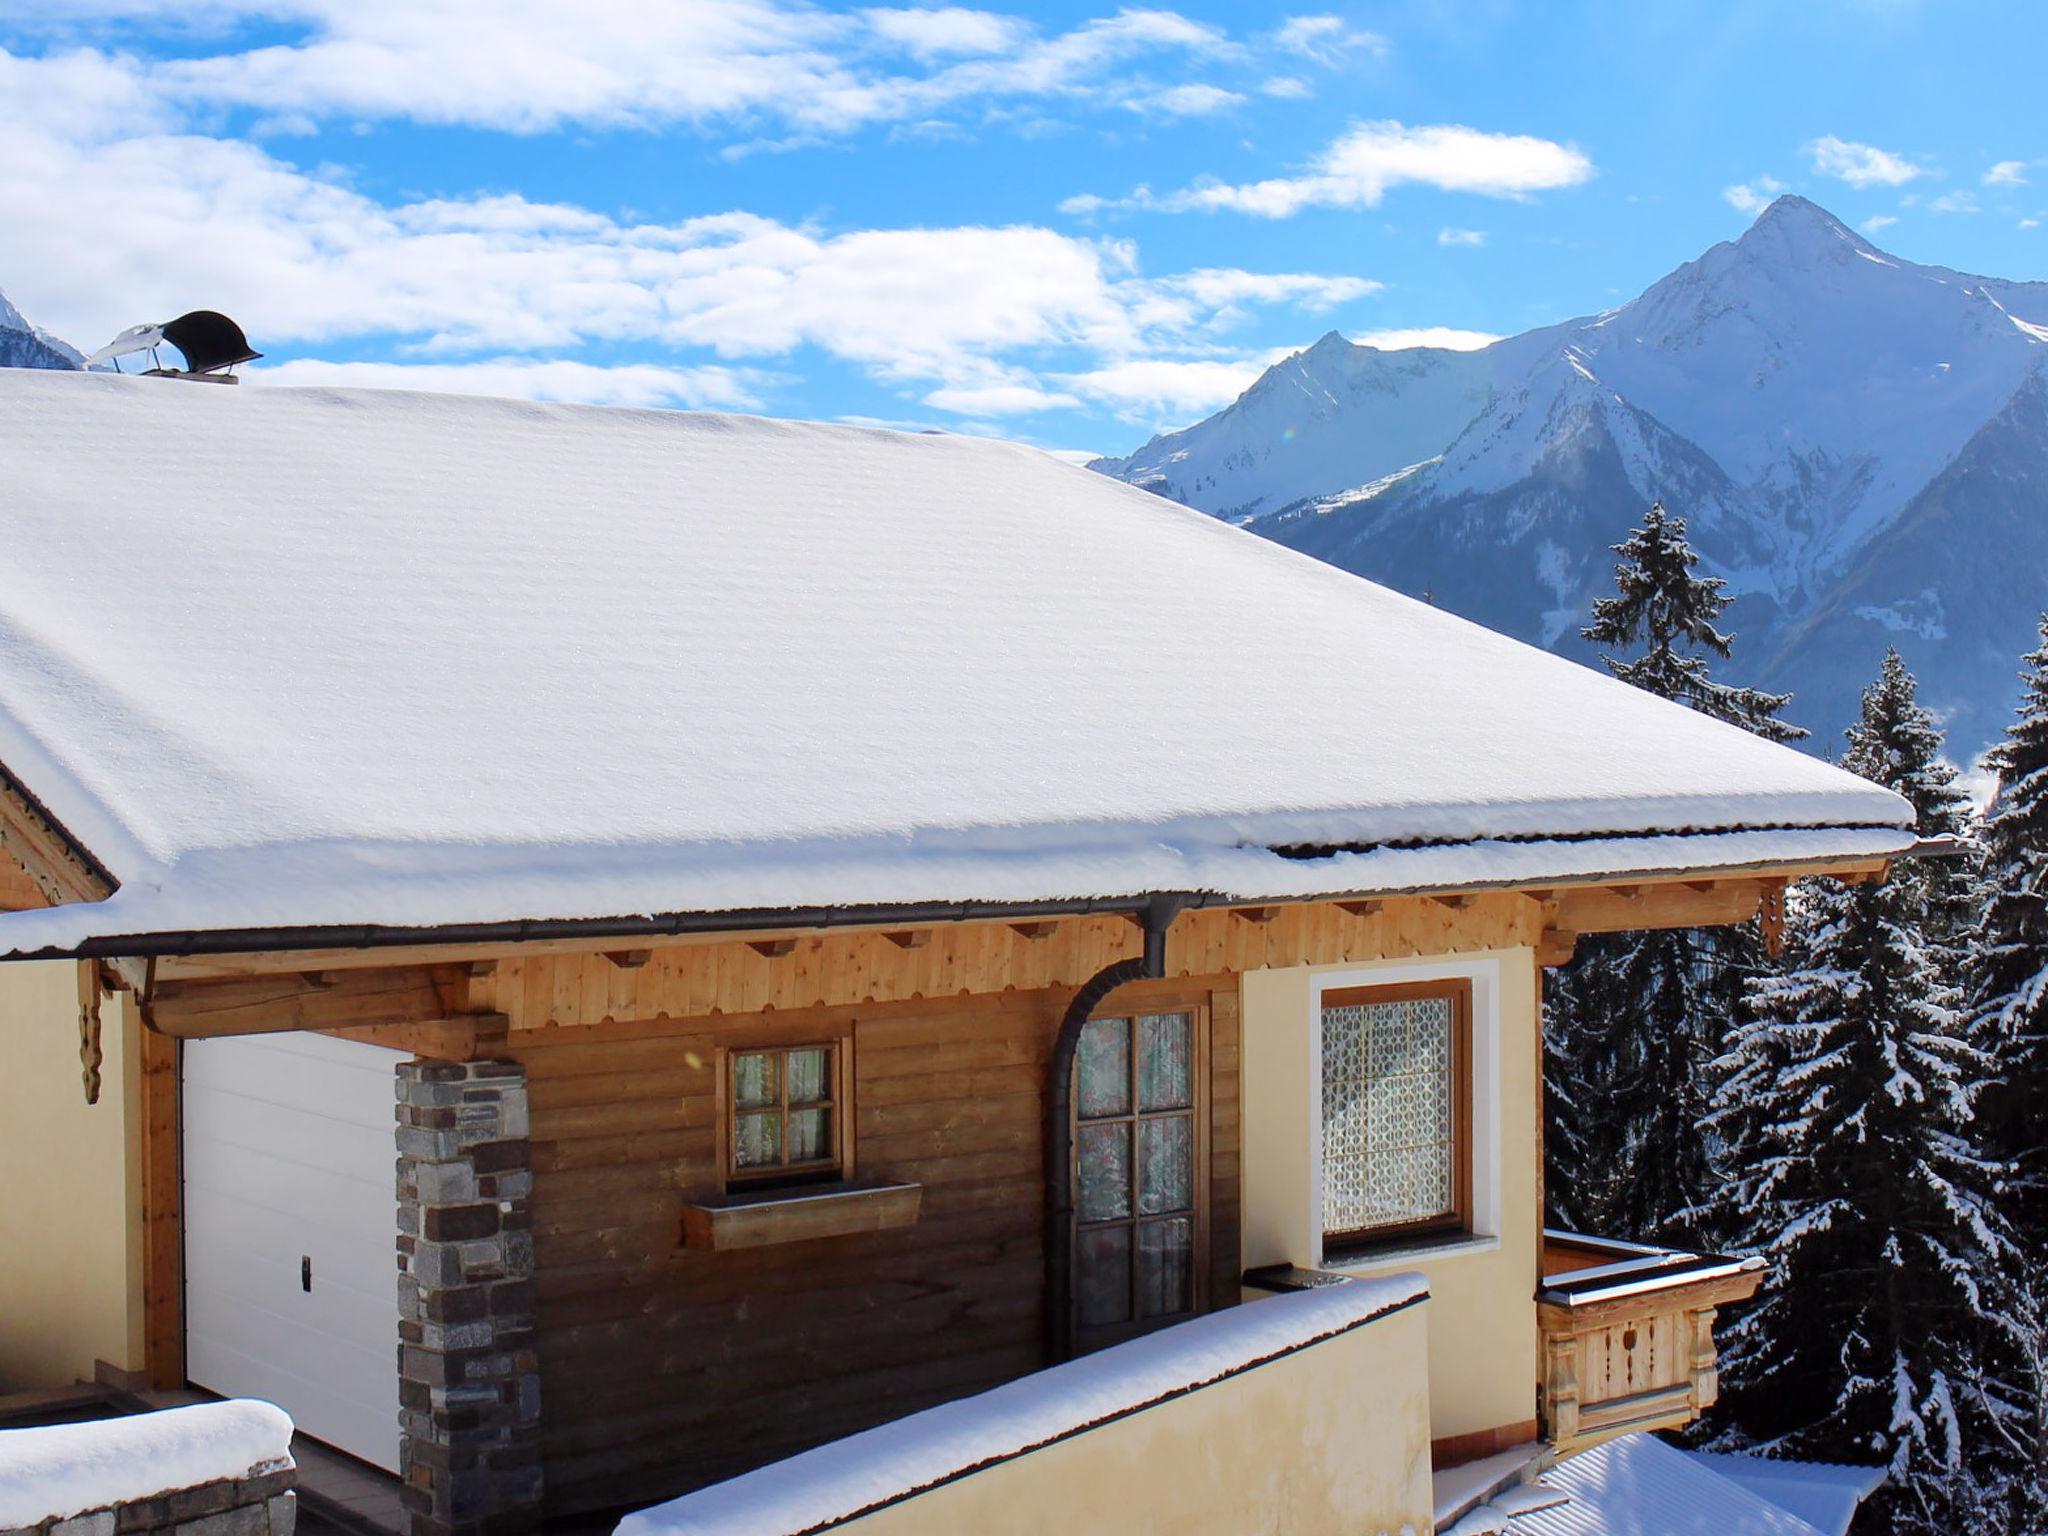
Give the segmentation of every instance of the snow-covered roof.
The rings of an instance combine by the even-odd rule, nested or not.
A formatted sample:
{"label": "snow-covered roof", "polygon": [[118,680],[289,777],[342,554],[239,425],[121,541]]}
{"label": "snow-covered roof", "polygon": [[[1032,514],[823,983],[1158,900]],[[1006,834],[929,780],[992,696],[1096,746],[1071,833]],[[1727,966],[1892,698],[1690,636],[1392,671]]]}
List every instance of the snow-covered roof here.
{"label": "snow-covered roof", "polygon": [[[400,925],[936,902],[1023,902],[1197,890],[1259,898],[1701,868],[1895,851],[1908,843],[1906,803],[1862,781],[1040,452],[998,441],[692,413],[591,408],[390,392],[214,386],[135,377],[0,370],[0,760],[121,883],[106,903],[0,918],[0,943],[15,953],[113,936],[265,926]],[[1303,843],[1377,850],[1301,860],[1270,851]]]}
{"label": "snow-covered roof", "polygon": [[1701,1465],[1800,1517],[1826,1536],[1846,1536],[1859,1505],[1887,1481],[1885,1467],[1779,1459],[1750,1455],[1690,1451],[1683,1452]]}
{"label": "snow-covered roof", "polygon": [[1567,1493],[1569,1502],[1515,1516],[1495,1528],[1514,1536],[1823,1536],[1820,1530],[1774,1499],[1768,1499],[1649,1434],[1629,1434],[1570,1457],[1542,1475],[1542,1484]]}

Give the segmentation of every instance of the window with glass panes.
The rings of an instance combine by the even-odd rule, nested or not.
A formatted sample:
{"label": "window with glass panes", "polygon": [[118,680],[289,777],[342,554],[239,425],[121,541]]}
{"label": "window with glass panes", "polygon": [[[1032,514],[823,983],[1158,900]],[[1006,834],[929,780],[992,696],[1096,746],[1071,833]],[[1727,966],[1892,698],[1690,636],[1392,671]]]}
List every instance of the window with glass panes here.
{"label": "window with glass panes", "polygon": [[1465,1227],[1470,1200],[1470,983],[1451,981],[1328,991],[1322,997],[1323,1224],[1326,1241],[1337,1243]]}
{"label": "window with glass panes", "polygon": [[824,1042],[757,1050],[733,1050],[725,1053],[726,1173],[731,1184],[788,1177],[830,1177],[845,1171],[843,1137],[846,1126],[843,1081],[845,1057],[843,1042]]}
{"label": "window with glass panes", "polygon": [[1076,1057],[1074,1145],[1076,1234],[1073,1295],[1078,1340],[1085,1346],[1192,1314],[1201,1306],[1203,1162],[1201,1014],[1190,1010],[1098,1018],[1084,1026]]}

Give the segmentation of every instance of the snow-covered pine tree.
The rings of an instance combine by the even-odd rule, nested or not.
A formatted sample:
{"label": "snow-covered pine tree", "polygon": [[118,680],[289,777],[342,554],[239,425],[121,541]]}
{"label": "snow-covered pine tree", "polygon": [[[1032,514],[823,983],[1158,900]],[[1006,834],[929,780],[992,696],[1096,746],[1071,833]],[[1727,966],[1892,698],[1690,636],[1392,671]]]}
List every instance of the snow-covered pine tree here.
{"label": "snow-covered pine tree", "polygon": [[[1909,1534],[2012,1530],[2012,1497],[2034,1418],[2034,1395],[2010,1367],[2033,1333],[2018,1245],[1999,1212],[1999,1174],[1973,1144],[1973,1101],[1992,1065],[1973,1037],[1959,982],[1962,964],[1953,924],[1955,866],[1944,860],[1899,861],[1886,881],[1855,886],[1809,881],[1790,912],[1786,965],[1751,982],[1750,1008],[1721,1061],[1713,1122],[1729,1177],[1721,1201],[1743,1250],[1765,1254],[1773,1267],[1757,1303],[1722,1328],[1721,1443],[1789,1456],[1887,1464],[1891,1477],[1858,1527]],[[1965,832],[1968,812],[1931,716],[1915,702],[1913,680],[1894,652],[1866,696],[1843,765],[1911,799],[1924,834]]]}
{"label": "snow-covered pine tree", "polygon": [[[2048,1326],[2048,615],[2042,616],[2039,646],[2023,659],[2021,699],[2015,719],[1989,759],[1999,783],[1984,823],[1983,919],[1968,966],[1971,1003],[1977,1035],[1996,1060],[1995,1080],[1983,1095],[1980,1118],[1986,1152],[2007,1171],[2006,1207],[2032,1265],[2029,1280],[2036,1316]],[[2035,1531],[2048,1531],[2048,1404],[2038,1400],[2033,1478],[2023,1492],[2032,1499]],[[2038,1368],[2048,1341],[2037,1331],[2031,1361]]]}
{"label": "snow-covered pine tree", "polygon": [[[1547,982],[1547,1179],[1552,1219],[1607,1235],[1695,1245],[1715,1237],[1701,1222],[1715,1180],[1701,1126],[1711,1104],[1708,1065],[1723,1049],[1748,976],[1765,962],[1761,941],[1753,924],[1735,928],[1599,936],[1583,939],[1570,966]],[[1778,742],[1808,734],[1778,718],[1790,697],[1722,684],[1710,676],[1710,658],[1728,659],[1734,639],[1717,626],[1730,600],[1719,579],[1699,574],[1683,518],[1670,516],[1660,502],[1615,550],[1617,594],[1595,602],[1585,638],[1628,655],[1602,656],[1616,678]]]}
{"label": "snow-covered pine tree", "polygon": [[1730,602],[1721,579],[1697,574],[1697,553],[1688,545],[1686,520],[1668,514],[1660,502],[1652,504],[1642,525],[1612,551],[1622,558],[1616,569],[1617,595],[1594,602],[1591,624],[1581,631],[1584,638],[1606,646],[1644,648],[1633,661],[1602,656],[1610,672],[1619,679],[1775,741],[1799,740],[1810,733],[1777,718],[1792,697],[1719,683],[1710,677],[1708,656],[1729,660],[1734,636],[1719,631],[1718,622]]}

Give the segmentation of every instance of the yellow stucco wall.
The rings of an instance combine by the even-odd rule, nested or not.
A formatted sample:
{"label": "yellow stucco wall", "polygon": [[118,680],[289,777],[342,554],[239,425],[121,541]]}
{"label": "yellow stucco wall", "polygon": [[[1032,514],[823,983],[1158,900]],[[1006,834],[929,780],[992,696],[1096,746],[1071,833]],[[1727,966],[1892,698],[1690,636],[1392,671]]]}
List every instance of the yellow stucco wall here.
{"label": "yellow stucco wall", "polygon": [[1432,1528],[1424,1318],[1433,1303],[1406,1309],[1281,1358],[941,1486],[838,1528],[852,1536],[955,1536],[967,1532],[1041,1536],[1045,1532],[1168,1531],[1197,1536],[1425,1536]]}
{"label": "yellow stucco wall", "polygon": [[0,1391],[59,1386],[93,1378],[99,1360],[126,1371],[141,1365],[139,1290],[139,1218],[130,1171],[139,1152],[132,1103],[135,1078],[134,1044],[123,995],[104,1002],[101,1102],[85,1104],[78,1048],[77,969],[71,962],[0,963]]}
{"label": "yellow stucco wall", "polygon": [[[1246,1267],[1283,1262],[1360,1274],[1417,1269],[1429,1279],[1429,1365],[1432,1435],[1440,1439],[1520,1424],[1534,1418],[1541,1348],[1534,1296],[1540,1265],[1538,971],[1533,950],[1511,949],[1421,960],[1249,972],[1243,977],[1243,1240]],[[1324,1261],[1321,1239],[1318,1135],[1320,1087],[1315,999],[1319,985],[1361,985],[1467,974],[1475,978],[1475,1038],[1475,1066],[1476,1129],[1475,1218],[1477,1237],[1437,1252],[1393,1251],[1362,1262]]]}

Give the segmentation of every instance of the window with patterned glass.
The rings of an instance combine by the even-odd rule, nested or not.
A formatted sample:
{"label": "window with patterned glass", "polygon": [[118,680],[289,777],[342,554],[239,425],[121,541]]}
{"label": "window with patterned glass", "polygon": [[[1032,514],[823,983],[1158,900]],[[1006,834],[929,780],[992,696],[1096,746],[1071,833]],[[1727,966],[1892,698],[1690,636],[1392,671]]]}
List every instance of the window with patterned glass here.
{"label": "window with patterned glass", "polygon": [[1193,1010],[1091,1019],[1078,1044],[1074,1090],[1075,1179],[1074,1305],[1077,1343],[1089,1347],[1191,1314],[1199,1308],[1199,1279],[1203,1260],[1201,1090],[1201,1016]]}
{"label": "window with patterned glass", "polygon": [[1326,1240],[1334,1243],[1465,1228],[1470,1205],[1470,985],[1465,980],[1327,991],[1322,998],[1323,1224]]}
{"label": "window with patterned glass", "polygon": [[730,1050],[723,1053],[725,1167],[728,1184],[758,1183],[783,1179],[832,1178],[848,1172],[846,1134],[850,1120],[845,1090],[846,1042],[828,1041],[753,1050]]}

